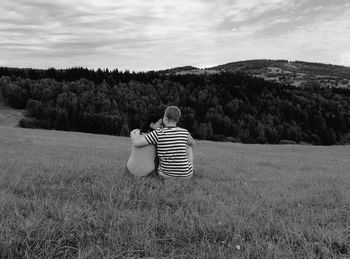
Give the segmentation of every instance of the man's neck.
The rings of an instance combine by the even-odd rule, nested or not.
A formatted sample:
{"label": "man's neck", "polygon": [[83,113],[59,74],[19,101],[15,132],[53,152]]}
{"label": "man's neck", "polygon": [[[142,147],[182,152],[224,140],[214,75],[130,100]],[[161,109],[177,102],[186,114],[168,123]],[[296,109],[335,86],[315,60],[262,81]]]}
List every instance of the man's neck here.
{"label": "man's neck", "polygon": [[176,127],[176,123],[169,123],[165,126],[168,127]]}

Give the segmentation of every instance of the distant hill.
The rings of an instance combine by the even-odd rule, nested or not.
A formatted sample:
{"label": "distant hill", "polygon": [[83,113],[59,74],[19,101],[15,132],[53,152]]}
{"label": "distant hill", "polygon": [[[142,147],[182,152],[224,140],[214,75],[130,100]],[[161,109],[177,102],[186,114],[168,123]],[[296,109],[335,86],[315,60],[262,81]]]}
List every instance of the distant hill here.
{"label": "distant hill", "polygon": [[177,73],[186,71],[190,71],[196,70],[200,69],[192,66],[181,66],[183,67],[178,67],[164,70],[160,70],[156,72],[163,74],[172,73],[170,74],[174,73]]}
{"label": "distant hill", "polygon": [[245,61],[238,61],[203,69],[196,68],[191,66],[181,67],[160,71],[160,73],[172,74],[210,74],[224,72],[241,72],[270,81],[297,86],[312,86],[329,87],[350,88],[350,67],[327,64],[306,62],[302,61],[274,60],[249,60]]}
{"label": "distant hill", "polygon": [[[244,71],[239,73],[221,72],[224,68],[199,69],[192,67],[173,69],[173,74],[164,74],[154,71],[137,73],[104,70],[89,70],[81,68],[68,69],[64,71],[52,69],[36,71],[11,68],[0,68],[0,89],[7,104],[15,108],[26,109],[26,117],[20,120],[19,125],[27,128],[37,127],[41,128],[127,136],[131,129],[139,128],[147,116],[162,110],[168,105],[178,105],[183,111],[180,126],[185,127],[196,139],[250,143],[270,144],[287,143],[309,143],[319,145],[329,145],[350,143],[350,88],[324,88],[312,85],[321,82],[337,82],[337,77],[325,75],[301,73],[297,66],[286,61],[271,63],[267,61],[239,63],[240,68],[232,71]],[[267,80],[275,80],[295,83],[300,76],[301,85],[310,84],[310,87],[294,87],[287,84],[283,85]],[[8,116],[7,110],[4,119],[6,123]],[[258,77],[267,77],[265,80]]]}

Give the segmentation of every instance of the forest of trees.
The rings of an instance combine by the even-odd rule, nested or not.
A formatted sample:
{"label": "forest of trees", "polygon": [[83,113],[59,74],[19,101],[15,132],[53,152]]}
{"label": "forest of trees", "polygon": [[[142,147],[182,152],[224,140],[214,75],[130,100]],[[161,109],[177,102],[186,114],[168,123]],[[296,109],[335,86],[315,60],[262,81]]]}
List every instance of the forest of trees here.
{"label": "forest of trees", "polygon": [[251,143],[299,143],[303,142],[319,145],[345,144],[350,142],[350,89],[309,87],[299,88],[267,82],[262,79],[254,78],[242,73],[224,73],[209,75],[165,75],[153,71],[139,73],[105,69],[91,70],[84,68],[75,68],[62,70],[50,69],[44,70],[5,68],[0,68],[0,86],[2,95],[10,106],[27,110],[27,117],[20,121],[20,126],[128,136],[131,129],[140,127],[147,114],[156,108],[163,109],[168,105],[178,105],[183,113],[180,125],[188,129],[195,138],[202,139]]}

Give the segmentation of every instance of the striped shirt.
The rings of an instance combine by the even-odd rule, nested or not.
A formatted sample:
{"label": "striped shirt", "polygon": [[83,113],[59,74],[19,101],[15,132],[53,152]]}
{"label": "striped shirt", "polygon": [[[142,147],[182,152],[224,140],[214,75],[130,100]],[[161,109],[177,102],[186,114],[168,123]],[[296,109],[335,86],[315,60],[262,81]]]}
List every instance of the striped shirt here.
{"label": "striped shirt", "polygon": [[157,146],[157,152],[159,159],[159,165],[158,172],[160,176],[167,177],[190,177],[193,173],[193,169],[192,165],[189,161],[187,155],[186,149],[186,145],[193,142],[193,140],[191,136],[187,130],[179,127],[167,127],[155,130],[144,136],[149,144],[153,144]]}

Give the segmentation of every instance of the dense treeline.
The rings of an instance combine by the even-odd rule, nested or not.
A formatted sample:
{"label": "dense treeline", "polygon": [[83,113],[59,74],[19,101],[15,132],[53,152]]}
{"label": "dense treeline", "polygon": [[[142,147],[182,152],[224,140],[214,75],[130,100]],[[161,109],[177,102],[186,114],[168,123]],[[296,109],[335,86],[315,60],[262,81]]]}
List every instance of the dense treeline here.
{"label": "dense treeline", "polygon": [[117,83],[124,82],[128,82],[131,80],[142,82],[150,82],[156,77],[161,77],[161,75],[153,71],[145,73],[146,72],[141,72],[137,73],[128,71],[120,71],[117,69],[112,70],[106,69],[101,69],[93,70],[85,68],[80,67],[76,67],[68,69],[58,69],[52,68],[46,69],[37,69],[25,68],[27,69],[16,68],[0,67],[0,76],[18,77],[26,79],[36,80],[48,78],[53,79],[59,82],[66,81],[75,81],[84,78],[89,80],[99,85],[104,80],[113,85]]}
{"label": "dense treeline", "polygon": [[145,116],[155,108],[163,109],[166,105],[175,104],[183,110],[181,125],[189,130],[195,138],[217,140],[240,141],[246,143],[277,143],[290,141],[329,145],[349,142],[350,120],[350,90],[344,89],[312,88],[298,88],[280,85],[242,74],[225,73],[210,75],[161,75],[155,72],[141,73],[101,70],[96,71],[80,68],[57,70],[6,69],[2,68],[0,72],[0,85],[2,94],[8,104],[14,107],[27,109],[29,118],[21,120],[20,125],[24,127],[36,127],[118,135],[128,135],[131,129],[139,127]]}

